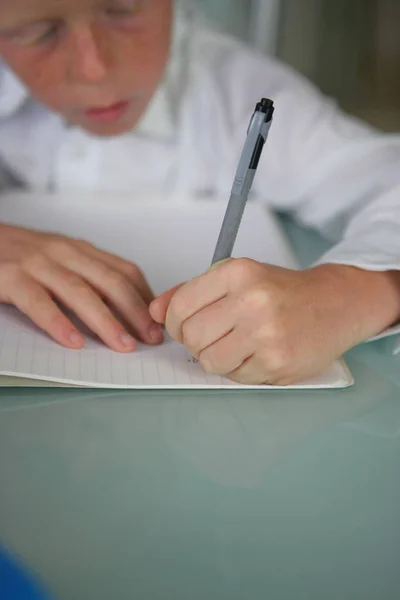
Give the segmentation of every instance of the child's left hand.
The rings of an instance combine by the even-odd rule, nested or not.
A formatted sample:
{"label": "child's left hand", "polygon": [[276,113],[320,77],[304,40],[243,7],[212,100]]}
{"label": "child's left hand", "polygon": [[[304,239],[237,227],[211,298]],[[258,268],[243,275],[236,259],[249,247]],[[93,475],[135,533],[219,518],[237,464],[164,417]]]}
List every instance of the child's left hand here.
{"label": "child's left hand", "polygon": [[190,354],[198,359],[207,372],[222,375],[244,384],[263,384],[288,385],[318,374],[351,347],[390,326],[400,315],[398,275],[391,273],[375,273],[340,265],[324,265],[303,271],[294,271],[266,265],[247,259],[234,259],[218,264],[203,275],[181,286],[168,291],[152,303],[150,311],[154,320],[165,325],[172,338],[185,345]]}

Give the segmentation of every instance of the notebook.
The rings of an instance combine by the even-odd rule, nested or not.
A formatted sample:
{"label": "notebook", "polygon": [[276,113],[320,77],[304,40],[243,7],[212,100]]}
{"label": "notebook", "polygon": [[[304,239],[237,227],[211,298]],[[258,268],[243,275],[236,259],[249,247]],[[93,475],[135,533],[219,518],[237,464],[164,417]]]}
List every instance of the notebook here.
{"label": "notebook", "polygon": [[[71,194],[57,195],[12,193],[0,196],[0,222],[55,232],[87,240],[104,250],[112,252],[137,263],[145,273],[152,288],[158,294],[178,283],[186,281],[203,272],[209,267],[226,207],[226,201],[184,199],[142,198],[137,203],[128,195]],[[134,354],[124,355],[111,351],[88,332],[83,350],[67,350],[53,341],[27,318],[11,306],[0,305],[0,375],[4,376],[3,384],[30,385],[32,381],[42,381],[48,384],[100,388],[148,389],[162,388],[233,389],[274,389],[273,386],[243,386],[218,376],[209,375],[189,356],[184,347],[170,339],[157,348],[141,345]],[[297,268],[296,260],[283,233],[274,217],[262,206],[250,203],[246,210],[235,248],[234,257],[244,256],[288,268]],[[352,385],[353,379],[345,363],[337,360],[326,372],[315,378],[290,387],[302,389],[341,388]]]}

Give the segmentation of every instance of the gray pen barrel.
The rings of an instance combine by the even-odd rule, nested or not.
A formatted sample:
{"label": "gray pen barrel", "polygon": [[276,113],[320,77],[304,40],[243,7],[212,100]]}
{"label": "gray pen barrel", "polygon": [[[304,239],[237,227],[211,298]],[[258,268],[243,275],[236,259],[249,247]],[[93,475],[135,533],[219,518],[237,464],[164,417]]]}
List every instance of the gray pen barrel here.
{"label": "gray pen barrel", "polygon": [[[240,159],[230,198],[212,261],[212,265],[231,257],[241,223],[248,198],[255,176],[264,145],[267,139],[272,120],[271,101],[264,100],[258,105],[249,125],[246,141]],[[269,107],[270,113],[266,112],[266,106]]]}
{"label": "gray pen barrel", "polygon": [[231,257],[245,209],[247,201],[247,196],[237,196],[232,194],[225,215],[222,227],[212,261],[212,264],[225,260]]}
{"label": "gray pen barrel", "polygon": [[[250,159],[248,159],[247,165],[247,169],[244,175],[240,180],[236,179],[233,188],[225,215],[221,230],[214,254],[212,264],[230,258],[237,238],[244,212],[248,199],[249,194],[256,174],[256,169],[249,169],[248,166]],[[236,191],[243,190],[242,194],[235,193]]]}

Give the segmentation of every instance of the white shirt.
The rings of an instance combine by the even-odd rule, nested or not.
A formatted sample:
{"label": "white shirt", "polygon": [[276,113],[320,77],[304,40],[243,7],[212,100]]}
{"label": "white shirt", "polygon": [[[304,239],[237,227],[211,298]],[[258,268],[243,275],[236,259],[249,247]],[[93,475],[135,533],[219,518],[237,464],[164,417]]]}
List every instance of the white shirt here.
{"label": "white shirt", "polygon": [[161,192],[168,202],[183,196],[226,197],[231,187],[250,117],[256,104],[263,95],[272,98],[276,106],[274,121],[254,185],[254,197],[277,209],[291,212],[302,222],[315,228],[337,243],[320,261],[349,264],[373,270],[400,269],[400,136],[382,134],[341,113],[333,101],[324,97],[308,82],[289,68],[272,59],[256,53],[230,38],[201,26],[193,27],[192,19],[177,17],[171,58],[164,80],[141,122],[134,131],[113,139],[96,138],[78,129],[66,127],[62,119],[35,101],[12,74],[0,62],[0,185],[9,186],[21,182],[30,189],[62,191],[69,190],[130,190],[133,199],[140,199],[142,193]]}

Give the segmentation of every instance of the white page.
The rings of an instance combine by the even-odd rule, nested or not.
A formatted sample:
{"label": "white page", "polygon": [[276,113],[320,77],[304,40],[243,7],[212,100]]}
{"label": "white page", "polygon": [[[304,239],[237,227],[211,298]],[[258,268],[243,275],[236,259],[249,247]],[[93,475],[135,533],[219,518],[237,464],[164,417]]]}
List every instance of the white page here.
{"label": "white page", "polygon": [[[13,194],[0,197],[0,222],[61,233],[90,241],[99,247],[136,262],[144,272],[156,293],[160,293],[180,282],[185,281],[205,271],[209,266],[226,207],[226,202],[189,201],[184,203],[149,198],[136,202],[125,196],[82,195],[66,196],[38,196]],[[37,328],[14,308],[2,305],[0,309],[0,374],[94,387],[137,388],[226,388],[242,387],[223,378],[207,375],[198,364],[193,364],[184,348],[170,340],[158,348],[142,346],[134,354],[124,355],[112,352],[93,336],[87,336],[84,350],[65,350]],[[296,268],[296,262],[283,234],[272,215],[262,207],[251,204],[247,207],[233,256],[243,256],[281,266]],[[344,387],[352,383],[351,376],[343,362],[337,362],[323,375],[298,387]]]}

